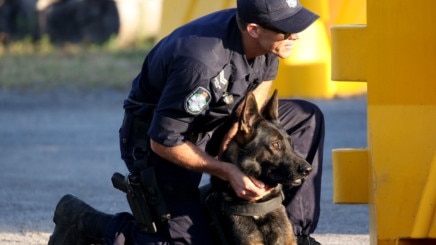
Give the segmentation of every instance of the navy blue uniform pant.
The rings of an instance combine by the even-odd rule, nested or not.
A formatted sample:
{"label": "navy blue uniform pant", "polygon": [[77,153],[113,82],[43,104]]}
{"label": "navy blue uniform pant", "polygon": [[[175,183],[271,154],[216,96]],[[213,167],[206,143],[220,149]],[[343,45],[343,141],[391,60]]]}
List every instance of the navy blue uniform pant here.
{"label": "navy blue uniform pant", "polygon": [[[212,244],[208,223],[196,191],[201,177],[198,173],[191,173],[187,170],[181,168],[156,157],[156,165],[161,167],[156,169],[158,181],[162,183],[171,183],[167,185],[162,184],[164,190],[172,190],[174,195],[169,201],[169,206],[172,216],[167,225],[167,229],[155,235],[144,234],[137,231],[137,224],[130,213],[120,213],[115,215],[107,229],[105,239],[106,244],[112,244],[118,240],[127,244],[139,244],[143,245],[154,244],[186,244],[199,245]],[[324,133],[324,116],[317,106],[309,102],[301,100],[279,100],[279,116],[281,123],[293,140],[293,146],[295,151],[312,165],[313,171],[302,185],[284,191],[285,195],[284,203],[296,235],[310,235],[316,228],[320,212],[320,198]],[[130,119],[125,119],[120,130],[120,137],[121,155],[129,169],[131,168],[133,147],[131,138]],[[203,142],[200,147],[204,147],[207,142]]]}

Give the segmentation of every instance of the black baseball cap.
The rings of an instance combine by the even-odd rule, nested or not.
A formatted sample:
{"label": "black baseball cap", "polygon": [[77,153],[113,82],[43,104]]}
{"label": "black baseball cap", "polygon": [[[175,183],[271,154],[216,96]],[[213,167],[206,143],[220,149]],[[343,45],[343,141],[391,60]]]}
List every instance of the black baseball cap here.
{"label": "black baseball cap", "polygon": [[254,23],[266,26],[271,26],[285,33],[298,33],[302,31],[312,24],[319,16],[305,8],[301,4],[298,0],[237,0],[237,8],[239,17],[244,21],[248,23]]}

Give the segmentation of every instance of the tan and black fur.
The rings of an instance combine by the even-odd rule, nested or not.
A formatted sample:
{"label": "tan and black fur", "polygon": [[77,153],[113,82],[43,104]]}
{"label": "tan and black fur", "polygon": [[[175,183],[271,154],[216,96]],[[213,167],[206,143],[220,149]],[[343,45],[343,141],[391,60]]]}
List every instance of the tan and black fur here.
{"label": "tan and black fur", "polygon": [[[238,131],[228,146],[227,150],[222,154],[222,160],[238,165],[242,172],[261,181],[273,189],[270,194],[255,202],[261,204],[269,201],[282,195],[282,186],[299,185],[303,179],[311,172],[311,165],[293,151],[291,138],[280,125],[278,117],[278,103],[277,92],[276,90],[264,108],[260,113],[254,95],[250,92],[241,106]],[[280,204],[272,210],[264,213],[265,209],[260,208],[259,213],[242,214],[227,212],[228,208],[224,207],[220,203],[239,206],[244,205],[256,205],[238,197],[234,192],[229,183],[215,177],[211,177],[211,188],[214,199],[209,202],[209,207],[215,209],[215,214],[220,231],[221,243],[239,245],[296,245],[294,234],[284,206]]]}

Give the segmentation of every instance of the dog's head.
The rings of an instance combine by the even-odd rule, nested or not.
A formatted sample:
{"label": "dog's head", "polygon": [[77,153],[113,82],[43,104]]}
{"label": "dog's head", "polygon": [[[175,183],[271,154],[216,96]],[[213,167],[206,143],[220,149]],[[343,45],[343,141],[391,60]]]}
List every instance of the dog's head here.
{"label": "dog's head", "polygon": [[280,125],[278,117],[278,103],[277,92],[276,90],[260,114],[255,98],[252,93],[249,93],[240,108],[239,127],[235,136],[229,144],[228,148],[224,154],[228,160],[238,165],[242,171],[248,176],[252,176],[269,186],[273,187],[279,184],[286,186],[297,185],[301,184],[302,180],[309,175],[312,169],[310,164],[305,160],[294,152],[291,138],[287,133]]}

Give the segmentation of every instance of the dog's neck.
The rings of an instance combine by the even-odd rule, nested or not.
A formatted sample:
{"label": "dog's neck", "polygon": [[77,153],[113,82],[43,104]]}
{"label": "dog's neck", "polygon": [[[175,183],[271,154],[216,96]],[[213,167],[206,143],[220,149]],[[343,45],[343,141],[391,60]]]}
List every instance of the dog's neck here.
{"label": "dog's neck", "polygon": [[271,212],[275,210],[281,206],[284,199],[284,195],[281,191],[280,194],[273,197],[265,201],[251,202],[240,202],[230,201],[226,193],[219,192],[215,192],[214,195],[217,195],[215,199],[219,201],[219,209],[223,212],[229,215],[250,216],[261,216]]}

